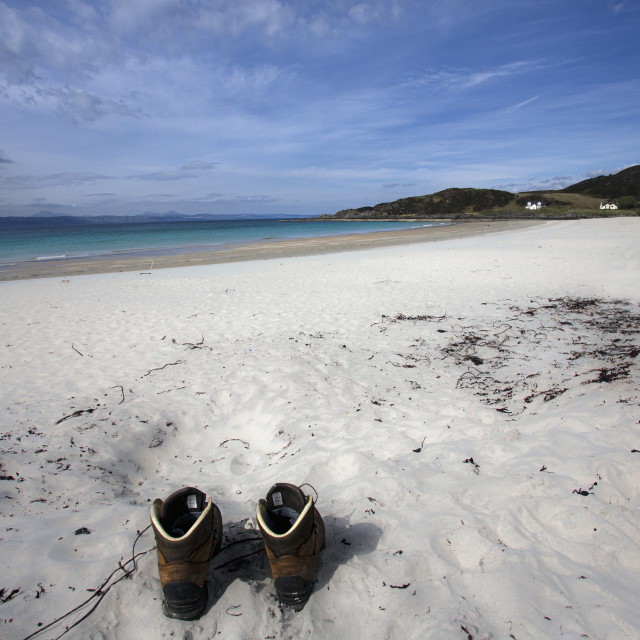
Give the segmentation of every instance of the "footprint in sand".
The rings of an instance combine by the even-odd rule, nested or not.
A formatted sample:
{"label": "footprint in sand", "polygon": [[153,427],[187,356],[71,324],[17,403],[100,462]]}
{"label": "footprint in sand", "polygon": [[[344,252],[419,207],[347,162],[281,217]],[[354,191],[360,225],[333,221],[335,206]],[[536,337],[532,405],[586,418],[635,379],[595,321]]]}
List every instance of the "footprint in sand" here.
{"label": "footprint in sand", "polygon": [[446,536],[446,544],[441,544],[439,551],[440,557],[448,557],[453,564],[463,570],[472,570],[482,566],[496,563],[496,553],[503,549],[493,544],[472,527],[468,526],[462,526]]}
{"label": "footprint in sand", "polygon": [[328,469],[334,482],[340,482],[348,480],[359,475],[366,462],[361,454],[353,453],[344,453],[342,454],[334,454],[331,458],[328,465]]}
{"label": "footprint in sand", "polygon": [[366,428],[366,423],[361,419],[355,418],[349,422],[346,429],[348,435],[352,437],[356,437],[360,436],[364,432]]}
{"label": "footprint in sand", "polygon": [[230,472],[234,475],[243,475],[251,471],[253,465],[251,461],[247,455],[243,454],[238,454],[231,459],[229,468]]}

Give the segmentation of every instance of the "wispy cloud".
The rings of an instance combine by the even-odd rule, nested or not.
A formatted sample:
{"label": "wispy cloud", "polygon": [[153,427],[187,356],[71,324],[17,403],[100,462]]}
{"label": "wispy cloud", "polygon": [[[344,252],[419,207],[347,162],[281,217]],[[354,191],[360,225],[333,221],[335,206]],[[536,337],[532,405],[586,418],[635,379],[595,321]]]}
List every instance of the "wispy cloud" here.
{"label": "wispy cloud", "polygon": [[537,95],[532,97],[513,105],[506,108],[505,111],[513,112],[518,111],[523,108],[536,101],[542,96]]}
{"label": "wispy cloud", "polygon": [[45,207],[49,210],[57,210],[55,209],[64,210],[59,213],[70,210],[69,205],[48,200],[47,198],[36,198],[31,202],[26,204],[25,207],[33,209],[41,209]]}
{"label": "wispy cloud", "polygon": [[167,200],[177,198],[177,194],[173,193],[154,193],[152,194],[146,194],[139,196],[141,199],[148,200]]}
{"label": "wispy cloud", "polygon": [[545,178],[537,177],[531,177],[524,181],[504,184],[500,185],[494,185],[495,188],[508,190],[515,192],[542,191],[551,191],[560,190],[589,178],[596,177],[605,173],[603,169],[595,171],[590,171],[584,174],[578,175],[559,175]]}
{"label": "wispy cloud", "polygon": [[[131,0],[104,3],[99,11],[80,0],[74,0],[55,12],[25,7],[10,7],[0,0],[0,99],[10,103],[51,112],[72,123],[93,122],[111,115],[122,118],[140,118],[146,115],[140,94],[131,93],[131,87],[168,86],[167,69],[179,67],[181,58],[194,67],[194,73],[185,77],[179,68],[179,87],[187,77],[193,81],[185,89],[191,93],[211,86],[215,95],[241,96],[264,90],[286,77],[286,70],[270,63],[252,64],[225,63],[220,57],[207,55],[211,47],[210,38],[202,40],[190,36],[206,33],[206,22],[199,19],[208,11],[209,3],[199,0],[188,5],[172,0],[143,1]],[[218,8],[222,25],[228,30],[227,16],[236,16],[239,30],[248,29],[253,20],[268,23],[281,10],[281,3],[268,0],[248,0],[242,3],[221,1]],[[124,32],[131,29],[143,32],[124,42]],[[156,33],[161,34],[157,42],[147,41]],[[171,31],[164,27],[172,23]]]}
{"label": "wispy cloud", "polygon": [[611,3],[611,8],[612,12],[616,15],[624,10],[626,3],[627,5],[627,0],[619,0],[621,1],[616,1]]}
{"label": "wispy cloud", "polygon": [[272,41],[276,38],[285,39],[302,37],[311,39],[346,38],[356,35],[359,28],[365,28],[373,24],[383,24],[400,16],[404,5],[409,4],[406,0],[346,0],[342,2],[328,2],[313,0],[303,3],[294,3],[275,0],[244,0],[240,2],[233,0],[220,0],[214,4],[198,1],[197,24],[199,28],[225,36],[234,36],[249,32],[256,32]]}
{"label": "wispy cloud", "polygon": [[230,203],[251,205],[262,204],[269,204],[278,202],[281,198],[276,196],[265,194],[257,194],[255,195],[240,195],[222,200]]}
{"label": "wispy cloud", "polygon": [[130,175],[127,179],[134,180],[153,181],[164,182],[179,181],[196,178],[202,172],[210,171],[216,168],[221,163],[197,160],[194,160],[184,165],[178,170],[159,171]]}
{"label": "wispy cloud", "polygon": [[464,89],[477,87],[498,79],[502,79],[525,75],[535,70],[540,70],[545,64],[542,60],[523,60],[497,66],[492,68],[481,70],[474,70],[469,68],[445,69],[427,72],[419,76],[410,79],[405,83],[409,86],[438,86],[448,88]]}
{"label": "wispy cloud", "polygon": [[460,80],[463,87],[474,87],[478,85],[486,83],[498,78],[507,78],[526,73],[535,68],[539,68],[540,64],[538,61],[519,61],[500,66],[492,69],[476,72],[469,73]]}
{"label": "wispy cloud", "polygon": [[9,102],[30,108],[53,112],[72,123],[96,121],[108,116],[114,116],[139,119],[145,116],[141,108],[122,98],[113,98],[99,95],[94,92],[79,88],[73,88],[66,85],[62,86],[50,85],[41,78],[33,77],[22,83],[8,84],[6,78],[0,77],[0,100],[4,99]]}
{"label": "wispy cloud", "polygon": [[412,187],[416,185],[416,183],[411,182],[413,183],[394,183],[382,184],[383,188],[387,188],[406,187]]}
{"label": "wispy cloud", "polygon": [[397,18],[408,0],[346,0],[342,2],[311,1],[302,3],[291,3],[278,0],[217,0],[214,4],[207,0],[192,0],[187,3],[180,0],[118,0],[96,4],[81,0],[68,0],[53,11],[33,4],[10,6],[0,0],[0,66],[14,81],[48,69],[51,74],[58,70],[86,75],[106,65],[123,62],[123,54],[141,59],[156,55],[184,56],[211,49],[211,38],[215,36],[217,46],[237,46],[238,36],[250,37],[254,47],[279,45],[283,41],[304,38],[308,45],[327,37],[350,37],[360,28],[373,24],[384,24]]}
{"label": "wispy cloud", "polygon": [[216,192],[211,192],[200,196],[196,196],[194,199],[200,202],[216,201],[224,197],[224,194]]}
{"label": "wispy cloud", "polygon": [[215,162],[211,162],[195,160],[184,165],[181,169],[185,171],[205,171],[214,169],[219,163]]}
{"label": "wispy cloud", "polygon": [[94,121],[110,115],[138,119],[144,116],[141,109],[122,100],[105,97],[80,89],[72,89],[68,87],[56,89],[49,89],[45,94],[58,102],[56,110],[63,117],[71,122],[86,121]]}
{"label": "wispy cloud", "polygon": [[21,190],[26,190],[47,187],[62,187],[79,186],[89,184],[95,184],[104,180],[112,180],[113,178],[106,175],[88,172],[64,172],[54,174],[41,176],[33,175],[24,175],[0,177],[0,185],[6,189]]}
{"label": "wispy cloud", "polygon": [[607,170],[601,169],[590,171],[585,174],[579,179],[582,180],[588,178],[596,177],[604,175],[609,175],[617,173],[634,165],[632,164],[625,164],[611,168]]}
{"label": "wispy cloud", "polygon": [[[102,181],[115,181],[122,178],[91,172],[62,172],[48,175],[19,175],[0,177],[0,186],[7,189],[18,190],[26,190],[45,187],[66,187],[96,184]],[[159,171],[131,175],[121,179],[147,181],[168,182],[185,180],[197,177],[198,172],[208,171],[214,168],[218,163],[202,161],[192,161],[179,170]],[[88,197],[109,197],[117,194],[109,192],[110,193],[87,193],[82,195]],[[3,151],[0,151],[0,162],[13,163],[8,158],[4,159]]]}
{"label": "wispy cloud", "polygon": [[531,178],[522,190],[555,190],[562,189],[580,180],[579,177],[564,175],[561,175],[548,178]]}
{"label": "wispy cloud", "polygon": [[12,160],[8,158],[3,150],[0,150],[0,164],[12,164],[13,162]]}
{"label": "wispy cloud", "polygon": [[278,80],[284,77],[286,73],[284,70],[272,64],[264,64],[253,68],[244,68],[235,66],[228,70],[219,69],[216,74],[219,78],[219,85],[225,87],[227,93],[245,92],[248,90],[260,91],[272,85]]}
{"label": "wispy cloud", "polygon": [[153,181],[163,182],[170,181],[179,181],[189,179],[194,177],[193,174],[180,171],[160,171],[158,172],[153,172],[129,176],[129,178],[134,180]]}
{"label": "wispy cloud", "polygon": [[236,205],[239,204],[259,204],[274,203],[280,200],[280,198],[272,195],[263,194],[249,195],[233,195],[216,192],[212,192],[199,196],[195,196],[192,200],[203,203],[214,203],[219,205],[230,204]]}

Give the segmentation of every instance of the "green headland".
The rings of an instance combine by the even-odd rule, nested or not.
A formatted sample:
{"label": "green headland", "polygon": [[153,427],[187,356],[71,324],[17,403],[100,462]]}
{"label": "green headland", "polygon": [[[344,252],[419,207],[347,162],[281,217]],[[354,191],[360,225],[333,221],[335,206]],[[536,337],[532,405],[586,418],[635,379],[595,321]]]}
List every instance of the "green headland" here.
{"label": "green headland", "polygon": [[341,210],[334,214],[323,214],[322,219],[405,219],[438,220],[509,219],[575,219],[580,218],[640,215],[640,165],[634,165],[615,174],[590,178],[560,190],[516,193],[493,189],[451,188],[432,194],[403,198],[395,201]]}

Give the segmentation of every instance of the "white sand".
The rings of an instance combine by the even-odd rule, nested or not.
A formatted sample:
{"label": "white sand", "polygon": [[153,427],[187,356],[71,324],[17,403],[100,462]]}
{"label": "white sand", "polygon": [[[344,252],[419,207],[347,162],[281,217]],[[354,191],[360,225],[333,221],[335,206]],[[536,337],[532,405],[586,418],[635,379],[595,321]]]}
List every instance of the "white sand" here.
{"label": "white sand", "polygon": [[[427,244],[350,253],[163,270],[149,275],[130,273],[0,283],[0,451],[0,485],[0,584],[5,602],[0,605],[0,639],[23,638],[84,601],[130,553],[137,532],[148,525],[149,501],[191,484],[210,494],[221,509],[228,540],[250,537],[256,502],[275,481],[312,484],[328,534],[311,600],[300,614],[278,608],[264,553],[215,571],[215,566],[260,547],[254,542],[229,548],[214,559],[209,576],[210,608],[200,620],[188,624],[163,618],[154,552],[139,557],[138,571],[109,590],[97,609],[65,638],[348,638],[517,639],[640,638],[640,452],[640,376],[633,350],[640,342],[640,218],[550,223],[530,229]],[[35,637],[56,638],[92,604]],[[587,305],[547,301],[566,297],[606,301]],[[137,552],[154,546],[149,531],[137,542]],[[90,535],[73,535],[84,526]]]}

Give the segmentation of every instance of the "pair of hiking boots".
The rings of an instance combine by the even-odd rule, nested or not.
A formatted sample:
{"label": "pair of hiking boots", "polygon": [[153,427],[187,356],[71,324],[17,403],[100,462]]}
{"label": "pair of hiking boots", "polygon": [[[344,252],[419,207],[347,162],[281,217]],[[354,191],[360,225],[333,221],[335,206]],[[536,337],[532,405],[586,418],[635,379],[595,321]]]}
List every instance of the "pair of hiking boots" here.
{"label": "pair of hiking boots", "polygon": [[[151,507],[151,522],[156,540],[159,572],[163,593],[163,612],[167,617],[185,620],[198,618],[206,607],[208,599],[207,576],[211,560],[220,548],[222,540],[222,520],[219,508],[198,488],[188,487],[176,491],[164,501],[156,498]],[[269,561],[277,595],[280,602],[297,610],[302,609],[310,597],[314,572],[319,552],[324,546],[324,524],[311,496],[306,496],[299,487],[286,483],[276,483],[257,504],[257,520]]]}

